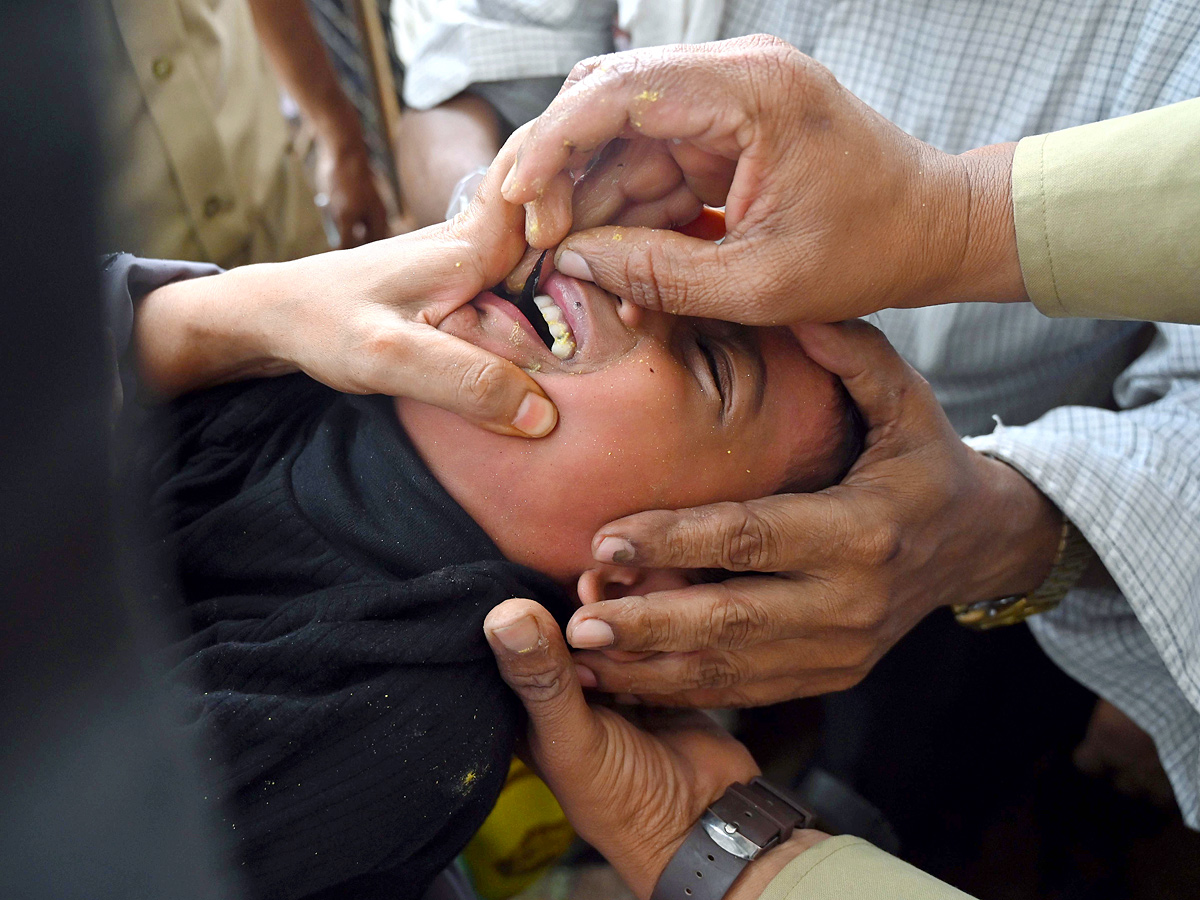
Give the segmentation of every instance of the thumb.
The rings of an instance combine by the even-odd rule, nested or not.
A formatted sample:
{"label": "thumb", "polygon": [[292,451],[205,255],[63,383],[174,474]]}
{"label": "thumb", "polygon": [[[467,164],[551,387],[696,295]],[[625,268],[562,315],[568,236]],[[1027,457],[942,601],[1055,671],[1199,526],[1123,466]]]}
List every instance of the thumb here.
{"label": "thumb", "polygon": [[543,437],[551,432],[557,423],[557,410],[535,381],[513,363],[456,337],[428,327],[420,327],[408,339],[394,343],[399,358],[383,361],[380,383],[371,385],[375,391],[395,396],[405,396],[454,412],[496,433],[528,437]]}
{"label": "thumb", "polygon": [[767,324],[770,320],[757,292],[746,287],[756,279],[750,277],[744,241],[719,244],[670,231],[639,227],[610,226],[591,229],[569,236],[556,251],[555,268],[562,273],[593,282],[608,291],[643,307],[683,315],[722,319],[750,324]]}
{"label": "thumb", "polygon": [[484,620],[484,631],[498,664],[502,678],[517,695],[528,713],[530,725],[529,744],[535,760],[544,777],[552,783],[559,777],[594,769],[590,762],[595,754],[603,752],[604,742],[602,729],[585,699],[572,659],[558,625],[547,611],[533,600],[510,599],[494,608]]}

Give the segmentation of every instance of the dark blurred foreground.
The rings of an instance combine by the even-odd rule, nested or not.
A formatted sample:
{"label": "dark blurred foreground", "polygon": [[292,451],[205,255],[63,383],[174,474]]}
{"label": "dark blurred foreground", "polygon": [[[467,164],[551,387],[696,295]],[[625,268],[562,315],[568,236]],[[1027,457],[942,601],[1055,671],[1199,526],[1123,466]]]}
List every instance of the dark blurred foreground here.
{"label": "dark blurred foreground", "polygon": [[132,898],[212,898],[233,896],[215,860],[194,761],[171,740],[142,650],[152,638],[128,602],[140,577],[137,569],[122,566],[117,513],[110,490],[111,351],[97,292],[97,97],[92,87],[85,3],[54,0],[7,0],[0,10],[0,270],[3,274],[4,322],[0,370],[0,567],[3,574],[0,652],[0,892],[7,898],[114,900]]}

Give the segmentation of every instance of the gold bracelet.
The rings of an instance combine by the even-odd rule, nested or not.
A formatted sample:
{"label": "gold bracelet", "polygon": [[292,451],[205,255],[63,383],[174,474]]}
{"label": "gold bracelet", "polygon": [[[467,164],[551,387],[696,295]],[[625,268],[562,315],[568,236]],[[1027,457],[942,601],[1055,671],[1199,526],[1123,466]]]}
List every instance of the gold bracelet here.
{"label": "gold bracelet", "polygon": [[1056,608],[1065,596],[1078,582],[1094,556],[1094,552],[1080,531],[1064,515],[1059,544],[1051,570],[1041,585],[1031,593],[952,606],[954,614],[960,625],[976,630],[983,630],[1016,624],[1032,616]]}

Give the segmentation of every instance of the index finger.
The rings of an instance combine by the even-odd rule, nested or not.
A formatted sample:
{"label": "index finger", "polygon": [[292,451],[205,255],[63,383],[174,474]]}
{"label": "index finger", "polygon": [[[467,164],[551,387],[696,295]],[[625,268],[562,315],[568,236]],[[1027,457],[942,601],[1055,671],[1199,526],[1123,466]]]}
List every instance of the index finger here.
{"label": "index finger", "polygon": [[852,533],[845,513],[833,489],[812,494],[784,494],[743,502],[726,502],[680,510],[654,510],[621,518],[601,528],[593,539],[593,556],[600,562],[666,568],[715,568],[733,571],[777,572],[802,570],[825,561],[838,551],[832,538]]}
{"label": "index finger", "polygon": [[[646,652],[693,651],[703,649],[739,650],[787,638],[808,637],[825,625],[815,614],[821,604],[805,602],[803,598],[819,589],[798,579],[767,577],[741,577],[722,582],[601,601],[578,608],[566,628],[567,641],[575,648]],[[603,622],[610,630],[612,642],[605,644],[595,639],[599,632],[593,627],[581,628],[587,622]],[[641,661],[623,657],[622,662]]]}
{"label": "index finger", "polygon": [[740,148],[733,125],[745,117],[740,96],[728,86],[744,81],[735,77],[740,69],[721,57],[727,47],[724,43],[670,46],[629,51],[586,61],[587,72],[559,94],[525,137],[513,168],[503,186],[504,196],[511,202],[526,203],[536,198],[578,151],[588,152],[625,133],[636,133],[650,138],[687,140],[704,136],[706,149],[736,158]]}

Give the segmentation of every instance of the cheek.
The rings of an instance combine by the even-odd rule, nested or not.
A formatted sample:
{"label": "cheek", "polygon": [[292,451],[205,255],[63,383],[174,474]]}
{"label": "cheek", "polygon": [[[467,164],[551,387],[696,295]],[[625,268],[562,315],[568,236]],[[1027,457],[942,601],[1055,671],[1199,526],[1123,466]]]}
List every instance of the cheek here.
{"label": "cheek", "polygon": [[573,578],[591,564],[591,540],[597,528],[625,514],[683,502],[678,485],[696,486],[709,480],[696,448],[705,444],[702,433],[712,432],[703,411],[697,407],[676,371],[648,359],[636,359],[604,372],[578,376],[560,375],[538,378],[560,409],[559,425],[549,437],[534,441],[491,434],[439,409],[402,399],[396,402],[401,421],[429,468],[452,497],[486,530],[506,557],[561,579]]}

